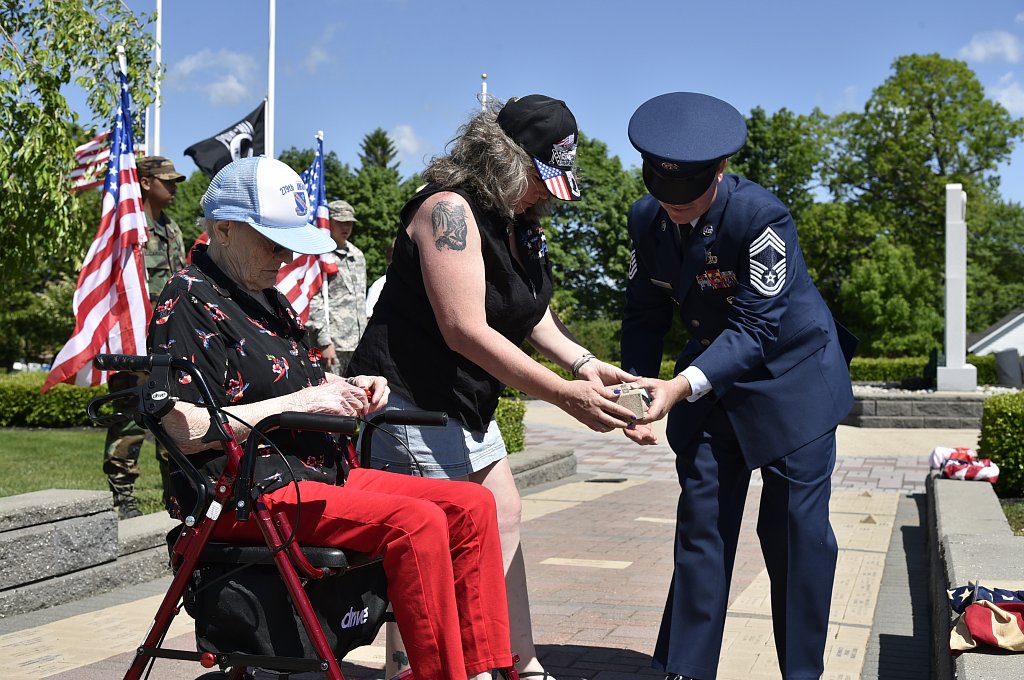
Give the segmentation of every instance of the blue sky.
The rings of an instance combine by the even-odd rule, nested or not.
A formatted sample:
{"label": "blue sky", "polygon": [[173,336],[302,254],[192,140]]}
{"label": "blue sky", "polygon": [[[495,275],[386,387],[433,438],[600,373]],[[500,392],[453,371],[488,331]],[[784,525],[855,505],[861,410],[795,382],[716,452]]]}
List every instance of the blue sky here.
{"label": "blue sky", "polygon": [[[277,21],[275,150],[311,146],[317,129],[325,131],[325,147],[356,167],[361,138],[379,125],[398,145],[403,176],[421,169],[431,155],[441,152],[458,127],[477,108],[482,73],[487,72],[488,92],[501,98],[538,92],[566,100],[585,134],[604,141],[627,167],[639,163],[626,135],[627,121],[637,106],[650,97],[669,91],[700,91],[727,100],[746,115],[756,105],[771,113],[783,107],[803,115],[818,107],[830,115],[861,109],[873,90],[892,74],[892,62],[901,55],[934,53],[968,62],[991,98],[1000,102],[1015,116],[1024,117],[1024,1],[989,0],[968,4],[946,0],[794,0],[787,3],[745,0],[722,3],[681,0],[519,0],[513,3],[469,0],[277,0]],[[163,61],[168,70],[162,93],[161,151],[188,175],[196,168],[182,152],[187,146],[236,122],[257,105],[267,91],[267,0],[164,0]],[[1024,203],[1024,144],[1001,171],[1003,198]],[[153,11],[156,0],[125,0],[135,11]]]}

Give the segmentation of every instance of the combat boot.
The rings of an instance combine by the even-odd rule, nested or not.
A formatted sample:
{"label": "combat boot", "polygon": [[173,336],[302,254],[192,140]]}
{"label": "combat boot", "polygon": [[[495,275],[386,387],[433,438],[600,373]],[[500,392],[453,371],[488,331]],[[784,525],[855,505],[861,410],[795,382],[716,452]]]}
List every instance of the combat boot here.
{"label": "combat boot", "polygon": [[139,507],[137,498],[133,495],[115,495],[114,500],[114,506],[117,511],[119,519],[129,519],[142,516],[143,514]]}

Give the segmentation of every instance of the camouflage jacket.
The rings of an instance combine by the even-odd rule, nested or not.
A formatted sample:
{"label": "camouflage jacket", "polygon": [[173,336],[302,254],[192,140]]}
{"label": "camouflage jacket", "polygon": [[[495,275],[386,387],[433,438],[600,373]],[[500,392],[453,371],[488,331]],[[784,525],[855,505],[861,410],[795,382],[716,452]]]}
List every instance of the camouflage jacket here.
{"label": "camouflage jacket", "polygon": [[148,241],[145,245],[145,264],[147,272],[147,282],[150,301],[155,302],[173,273],[184,268],[186,264],[186,253],[181,230],[166,213],[162,213],[155,221],[147,214]]}
{"label": "camouflage jacket", "polygon": [[354,351],[366,325],[367,319],[365,312],[366,282],[365,258],[361,250],[348,241],[345,247],[331,252],[339,269],[338,274],[329,277],[327,282],[328,318],[325,324],[325,308],[323,291],[311,300],[309,318],[306,325],[314,345],[322,347],[333,343],[335,351]]}

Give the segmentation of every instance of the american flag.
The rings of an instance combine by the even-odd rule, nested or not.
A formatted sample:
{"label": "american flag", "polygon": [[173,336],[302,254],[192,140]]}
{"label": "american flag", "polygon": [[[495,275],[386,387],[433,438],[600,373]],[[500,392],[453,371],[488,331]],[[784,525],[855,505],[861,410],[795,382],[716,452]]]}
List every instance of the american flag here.
{"label": "american flag", "polygon": [[546,186],[551,193],[558,198],[565,201],[569,201],[573,200],[563,172],[560,170],[535,160],[535,163]]}
{"label": "american flag", "polygon": [[[338,268],[331,253],[318,256],[297,254],[292,262],[282,267],[279,273],[276,286],[286,297],[296,313],[304,321],[308,320],[310,300],[322,289],[324,275],[330,276],[338,273]],[[318,132],[313,163],[303,174],[302,179],[316,209],[310,212],[310,224],[330,232],[329,215],[324,184],[323,147],[323,134]]]}
{"label": "american flag", "polygon": [[[92,139],[77,147],[74,153],[76,166],[68,176],[71,183],[71,189],[72,193],[102,186],[105,182],[104,171],[108,165],[110,156],[109,131],[105,131]],[[138,156],[145,156],[145,144],[135,149]]]}
{"label": "american flag", "polygon": [[149,304],[142,246],[147,240],[147,224],[137,175],[132,130],[131,104],[126,74],[123,68],[119,71],[120,99],[110,137],[110,152],[105,180],[100,224],[79,276],[73,302],[76,323],[74,332],[55,359],[52,369],[42,388],[43,393],[58,383],[69,382],[84,386],[96,386],[106,382],[107,374],[92,367],[92,358],[99,353],[137,354],[146,352],[146,330],[152,311]]}

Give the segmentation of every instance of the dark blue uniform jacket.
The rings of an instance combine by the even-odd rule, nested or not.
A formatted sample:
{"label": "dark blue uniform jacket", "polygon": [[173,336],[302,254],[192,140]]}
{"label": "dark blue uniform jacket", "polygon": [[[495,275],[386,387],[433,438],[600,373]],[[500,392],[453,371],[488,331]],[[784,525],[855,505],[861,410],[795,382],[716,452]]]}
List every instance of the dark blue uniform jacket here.
{"label": "dark blue uniform jacket", "polygon": [[[713,392],[694,402],[680,402],[671,417],[685,429],[676,433],[690,440],[716,402],[726,409],[748,466],[753,469],[788,454],[835,428],[852,407],[853,399],[847,359],[840,344],[836,323],[807,272],[793,219],[784,205],[770,192],[741,176],[725,175],[711,208],[694,227],[674,224],[653,196],[644,196],[631,207],[628,224],[633,247],[621,341],[623,369],[645,376],[658,376],[665,335],[671,326],[673,309],[677,308],[691,338],[678,355],[676,372],[694,364],[709,378]],[[842,345],[853,354],[845,336]]]}

